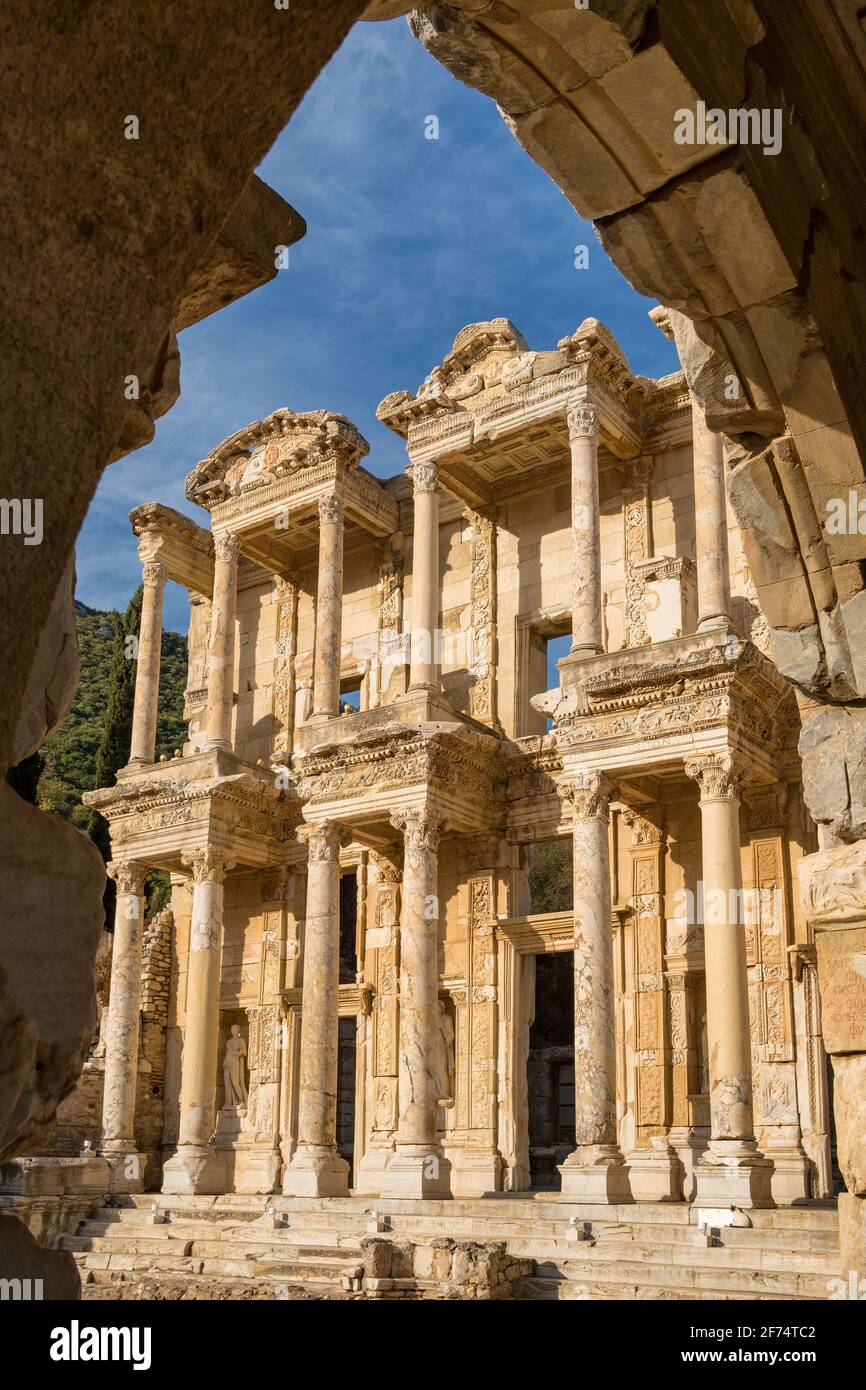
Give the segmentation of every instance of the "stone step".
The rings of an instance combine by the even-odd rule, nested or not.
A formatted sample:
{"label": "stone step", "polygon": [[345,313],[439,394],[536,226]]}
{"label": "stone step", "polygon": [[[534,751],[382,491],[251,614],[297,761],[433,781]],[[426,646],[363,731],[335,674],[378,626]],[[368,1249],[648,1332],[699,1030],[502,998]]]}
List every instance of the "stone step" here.
{"label": "stone step", "polygon": [[721,1297],[734,1293],[750,1294],[752,1298],[761,1299],[769,1294],[785,1298],[828,1299],[828,1274],[731,1268],[677,1267],[621,1260],[602,1263],[590,1260],[570,1260],[561,1264],[554,1262],[539,1262],[535,1277],[555,1279],[560,1278],[564,1284],[607,1284],[644,1289],[691,1290],[697,1296],[706,1297],[715,1293]]}
{"label": "stone step", "polygon": [[[229,1236],[234,1241],[318,1244],[325,1247],[354,1245],[366,1233],[367,1213],[344,1211],[289,1212],[290,1226],[276,1229],[255,1223],[238,1221],[235,1209],[209,1219],[181,1220],[175,1210],[171,1221],[147,1227],[149,1232],[170,1232],[175,1238],[223,1240]],[[567,1222],[534,1220],[507,1223],[491,1220],[467,1222],[419,1213],[412,1214],[394,1213],[388,1234],[397,1238],[415,1235],[507,1240],[514,1249],[530,1254],[565,1242]],[[837,1248],[835,1211],[808,1213],[822,1218],[818,1225],[799,1222],[796,1228],[766,1226],[721,1228],[718,1239],[725,1249],[776,1251],[786,1256],[793,1252],[833,1254]],[[627,1242],[643,1248],[680,1250],[679,1259],[690,1259],[698,1246],[696,1226],[669,1222],[616,1222],[594,1219],[589,1230],[598,1245]],[[103,1210],[79,1229],[79,1235],[139,1234],[141,1217],[133,1208],[129,1219],[123,1219],[129,1208]],[[781,1213],[753,1213],[755,1219]]]}
{"label": "stone step", "polygon": [[516,1257],[533,1259],[537,1262],[582,1260],[597,1266],[626,1262],[669,1269],[676,1268],[738,1269],[760,1271],[795,1271],[830,1278],[838,1273],[838,1253],[822,1251],[788,1252],[778,1250],[734,1249],[724,1246],[658,1246],[647,1243],[614,1242],[595,1245],[562,1241],[557,1242],[515,1239],[508,1243],[509,1251]]}
{"label": "stone step", "polygon": [[63,1235],[58,1242],[59,1248],[76,1252],[91,1252],[141,1254],[150,1254],[157,1255],[165,1252],[168,1246],[178,1247],[178,1253],[189,1254],[193,1241],[181,1238],[153,1237],[125,1234],[121,1237],[114,1238],[78,1234],[74,1236]]}
{"label": "stone step", "polygon": [[219,1223],[168,1222],[145,1227],[139,1222],[107,1222],[91,1219],[81,1224],[73,1239],[118,1243],[130,1240],[181,1240],[228,1241],[238,1244],[271,1246],[310,1247],[315,1245],[328,1252],[346,1249],[358,1252],[356,1233],[321,1233],[300,1228],[280,1228],[234,1223],[223,1225]]}
{"label": "stone step", "polygon": [[[523,1301],[738,1301],[753,1302],[756,1296],[753,1292],[691,1290],[653,1285],[626,1285],[593,1281],[573,1285],[549,1279],[530,1277],[521,1282],[518,1297]],[[764,1292],[758,1295],[762,1301],[791,1301],[790,1295],[769,1294]]]}

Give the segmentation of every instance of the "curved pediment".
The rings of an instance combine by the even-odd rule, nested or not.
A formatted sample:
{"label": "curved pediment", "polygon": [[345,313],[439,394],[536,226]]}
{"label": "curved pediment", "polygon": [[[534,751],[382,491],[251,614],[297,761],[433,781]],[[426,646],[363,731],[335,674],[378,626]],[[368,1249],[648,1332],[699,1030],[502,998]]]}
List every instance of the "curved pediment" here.
{"label": "curved pediment", "polygon": [[324,410],[297,413],[282,407],[263,420],[254,422],[222,441],[186,477],[186,496],[206,508],[231,496],[265,485],[289,474],[328,460],[340,462],[344,467],[356,467],[369,451],[369,444],[347,417]]}

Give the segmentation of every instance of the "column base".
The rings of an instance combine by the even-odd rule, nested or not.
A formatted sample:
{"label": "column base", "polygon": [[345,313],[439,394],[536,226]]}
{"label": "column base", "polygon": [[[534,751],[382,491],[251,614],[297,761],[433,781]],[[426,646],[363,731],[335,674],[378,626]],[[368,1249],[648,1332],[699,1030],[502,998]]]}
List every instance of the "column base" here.
{"label": "column base", "polygon": [[702,619],[698,622],[697,629],[697,633],[716,630],[727,630],[731,628],[731,618],[727,615],[714,615]]}
{"label": "column base", "polygon": [[182,1145],[164,1165],[162,1191],[165,1195],[223,1195],[226,1189],[226,1158],[207,1146]]}
{"label": "column base", "polygon": [[146,1155],[132,1147],[115,1147],[110,1143],[99,1147],[98,1154],[108,1166],[109,1174],[109,1194],[137,1194],[145,1191],[144,1179],[146,1162]]}
{"label": "column base", "polygon": [[502,1190],[502,1177],[503,1165],[501,1157],[495,1149],[478,1149],[462,1148],[452,1150],[452,1165],[451,1184],[453,1195],[460,1198],[482,1197]]}
{"label": "column base", "polygon": [[629,1181],[629,1169],[616,1145],[587,1145],[578,1147],[558,1169],[562,1179],[561,1200],[614,1205],[631,1203],[633,1199]]}
{"label": "column base", "polygon": [[712,1140],[695,1169],[695,1192],[693,1203],[696,1207],[770,1207],[774,1205],[771,1189],[773,1166],[758,1150],[756,1141]]}
{"label": "column base", "polygon": [[695,1170],[709,1142],[709,1126],[676,1126],[671,1128],[669,1138],[680,1165],[681,1175],[682,1199],[687,1202],[693,1201],[696,1189]]}
{"label": "column base", "polygon": [[810,1163],[804,1152],[793,1149],[775,1152],[772,1148],[764,1150],[764,1155],[773,1165],[771,1184],[771,1195],[775,1205],[782,1206],[801,1204],[811,1198],[810,1175]]}
{"label": "column base", "polygon": [[287,1196],[312,1197],[335,1197],[348,1195],[349,1164],[340,1156],[335,1147],[307,1145],[299,1145],[285,1174],[283,1182],[283,1194]]}
{"label": "column base", "polygon": [[279,1190],[280,1155],[274,1150],[237,1149],[232,1156],[234,1169],[233,1191],[240,1194],[268,1194]]}
{"label": "column base", "polygon": [[632,1150],[627,1156],[628,1174],[632,1197],[635,1202],[677,1202],[682,1200],[683,1172],[677,1153],[663,1136],[652,1140],[649,1148]]}
{"label": "column base", "polygon": [[436,1145],[398,1145],[386,1168],[381,1196],[390,1198],[435,1199],[449,1199],[452,1195],[450,1184],[451,1165]]}
{"label": "column base", "polygon": [[358,1166],[355,1184],[353,1191],[357,1195],[379,1196],[383,1188],[386,1168],[394,1152],[393,1143],[382,1147],[368,1146]]}

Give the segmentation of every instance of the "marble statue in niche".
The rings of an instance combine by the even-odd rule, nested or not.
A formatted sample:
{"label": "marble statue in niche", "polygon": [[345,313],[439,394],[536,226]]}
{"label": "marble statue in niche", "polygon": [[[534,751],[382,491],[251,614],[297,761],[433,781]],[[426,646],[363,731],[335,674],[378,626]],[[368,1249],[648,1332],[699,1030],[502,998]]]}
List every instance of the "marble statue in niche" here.
{"label": "marble statue in niche", "polygon": [[231,1034],[226,1044],[223,1067],[224,1087],[225,1094],[224,1109],[236,1109],[245,1113],[248,1095],[245,1074],[245,1060],[247,1053],[247,1045],[241,1034],[240,1025],[235,1023],[231,1027]]}

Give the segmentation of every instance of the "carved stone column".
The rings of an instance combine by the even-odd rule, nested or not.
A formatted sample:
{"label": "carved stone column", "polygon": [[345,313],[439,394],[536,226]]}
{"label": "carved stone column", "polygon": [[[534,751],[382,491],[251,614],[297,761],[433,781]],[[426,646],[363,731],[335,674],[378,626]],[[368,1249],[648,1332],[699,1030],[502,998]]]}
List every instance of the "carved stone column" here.
{"label": "carved stone column", "polygon": [[231,731],[234,684],[234,647],[239,543],[236,536],[225,533],[214,536],[214,585],[208,655],[207,727],[206,748],[231,750]]}
{"label": "carved stone column", "polygon": [[669,1141],[672,1113],[671,1038],[669,1031],[665,971],[664,867],[666,834],[663,827],[664,807],[656,804],[627,809],[621,819],[631,832],[630,854],[632,877],[630,900],[633,912],[634,1051],[635,1067],[635,1147],[628,1154],[631,1189],[635,1201],[669,1201],[682,1199],[679,1160]]}
{"label": "carved stone column", "polygon": [[367,1144],[359,1165],[355,1191],[377,1194],[381,1191],[385,1167],[394,1149],[398,1113],[399,1025],[398,963],[399,957],[399,918],[401,869],[393,856],[377,851],[371,851],[368,890],[369,909],[365,940],[365,973],[373,988],[372,1017],[367,1106],[369,1119]]}
{"label": "carved stone column", "polygon": [[575,1111],[576,1149],[560,1168],[563,1199],[615,1203],[631,1201],[627,1169],[617,1143],[615,1001],[612,930],[609,834],[609,799],[613,788],[604,773],[579,771],[562,787],[573,808],[574,991],[575,1027]]}
{"label": "carved stone column", "polygon": [[438,633],[440,602],[438,473],[434,463],[415,463],[409,470],[413,479],[414,495],[411,625],[410,691],[440,692],[440,675]]}
{"label": "carved stone column", "polygon": [[181,853],[182,862],[192,870],[193,886],[182,1068],[179,1137],[177,1152],[164,1166],[163,1192],[175,1194],[211,1194],[225,1191],[225,1165],[211,1145],[215,1124],[215,1096],[219,1024],[219,1007],[225,874],[234,866],[234,860],[224,851],[208,846]]}
{"label": "carved stone column", "polygon": [[158,705],[162,626],[163,597],[167,574],[164,566],[158,562],[144,562],[142,570],[143,591],[131,736],[130,765],[139,766],[154,763]]}
{"label": "carved stone column", "polygon": [[112,862],[106,868],[117,887],[107,1026],[105,1033],[105,1060],[101,1152],[111,1165],[113,1190],[143,1191],[143,1154],[137,1151],[134,1130],[140,1027],[140,1004],[144,892],[147,866],[134,862]]}
{"label": "carved stone column", "polygon": [[338,1057],[339,963],[339,856],[342,832],[332,821],[302,828],[308,845],[307,898],[303,966],[303,988],[300,1051],[300,1088],[297,1147],[284,1177],[283,1193],[296,1196],[336,1196],[348,1194],[348,1165],[336,1148],[336,1124]]}
{"label": "carved stone column", "polygon": [[603,651],[602,626],[601,554],[598,467],[598,421],[596,413],[588,404],[581,402],[570,405],[566,415],[571,455],[572,559],[572,653],[584,655]]}
{"label": "carved stone column", "polygon": [[344,503],[337,495],[331,494],[319,499],[318,507],[320,520],[316,612],[313,703],[312,719],[326,719],[338,716],[340,704],[340,666],[342,633]]}
{"label": "carved stone column", "polygon": [[728,626],[730,622],[730,588],[724,457],[722,436],[707,427],[703,406],[693,397],[692,408],[698,604],[698,631]]}
{"label": "carved stone column", "polygon": [[706,1020],[709,1069],[711,1128],[710,1145],[695,1168],[696,1186],[695,1202],[699,1205],[769,1205],[772,1166],[758,1153],[753,1124],[751,1048],[745,926],[741,918],[743,904],[739,817],[739,787],[744,775],[729,753],[706,755],[686,762],[686,775],[698,782],[700,788],[706,989]]}
{"label": "carved stone column", "polygon": [[383,1194],[392,1197],[450,1197],[450,1167],[437,1140],[438,1090],[436,1068],[438,1021],[438,935],[440,908],[438,893],[438,843],[444,820],[427,807],[392,816],[391,824],[404,832],[404,858],[400,966],[398,1121],[395,1151],[384,1174]]}

